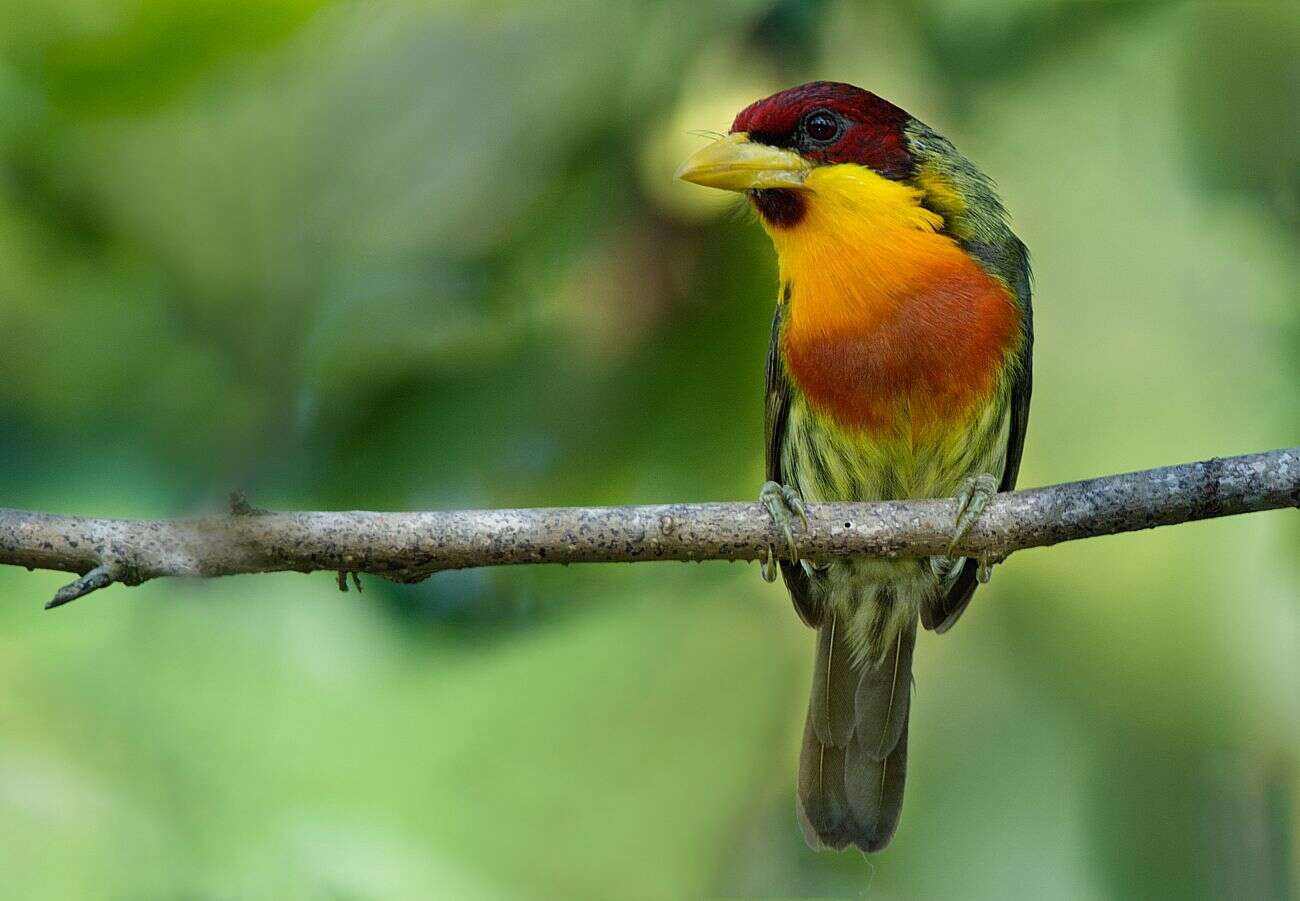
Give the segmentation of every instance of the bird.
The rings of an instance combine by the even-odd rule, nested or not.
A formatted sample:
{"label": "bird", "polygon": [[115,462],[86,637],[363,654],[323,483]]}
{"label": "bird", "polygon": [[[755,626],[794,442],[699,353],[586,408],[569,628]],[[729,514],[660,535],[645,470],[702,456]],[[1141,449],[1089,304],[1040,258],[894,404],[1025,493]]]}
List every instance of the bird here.
{"label": "bird", "polygon": [[[978,584],[988,580],[990,561],[951,554],[996,492],[1014,489],[1024,445],[1032,383],[1031,273],[1027,248],[1013,231],[991,180],[940,134],[885,99],[848,83],[814,81],[753,102],[736,116],[729,132],[687,158],[676,174],[683,181],[744,194],[775,249],[779,281],[766,368],[765,423],[766,481],[759,496],[787,547],[767,549],[763,578],[774,582],[778,568],[801,620],[816,630],[813,677],[797,775],[796,814],[811,849],[882,851],[898,830],[906,775],[913,656],[918,626],[943,634],[962,616]],[[950,554],[921,558],[803,558],[793,528],[808,528],[808,504],[831,501],[873,501],[949,497],[958,499]]]}

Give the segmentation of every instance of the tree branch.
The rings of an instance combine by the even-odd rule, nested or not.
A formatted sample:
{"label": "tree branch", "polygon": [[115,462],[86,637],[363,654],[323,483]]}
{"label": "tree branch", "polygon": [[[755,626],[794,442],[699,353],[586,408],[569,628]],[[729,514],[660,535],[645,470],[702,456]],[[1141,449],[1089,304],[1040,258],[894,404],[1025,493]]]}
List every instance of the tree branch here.
{"label": "tree branch", "polygon": [[[97,519],[0,509],[0,563],[80,574],[46,606],[58,606],[116,582],[134,584],[164,576],[206,577],[276,571],[368,573],[403,582],[418,581],[440,570],[507,564],[761,559],[768,545],[784,546],[764,509],[758,503],[716,503],[618,507],[511,509],[414,513],[332,512],[275,513],[262,511],[235,496],[229,515],[177,520]],[[974,527],[953,549],[961,555],[999,561],[1015,550],[1202,519],[1300,505],[1300,447],[1001,494],[992,500]],[[953,499],[873,503],[809,503],[810,530],[797,536],[802,554],[812,558],[857,554],[891,557],[947,554],[957,507]]]}

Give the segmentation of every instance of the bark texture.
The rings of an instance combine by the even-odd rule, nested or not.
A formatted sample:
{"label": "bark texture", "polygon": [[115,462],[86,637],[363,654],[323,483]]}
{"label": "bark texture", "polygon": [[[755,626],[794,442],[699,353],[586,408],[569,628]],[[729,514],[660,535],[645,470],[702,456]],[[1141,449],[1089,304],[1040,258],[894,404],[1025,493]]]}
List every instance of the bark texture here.
{"label": "bark texture", "polygon": [[[164,576],[206,577],[276,571],[367,573],[399,581],[417,581],[441,570],[516,564],[761,559],[769,546],[786,546],[757,502],[578,508],[503,509],[408,513],[342,512],[267,512],[252,507],[240,497],[232,500],[230,514],[195,519],[131,520],[86,518],[0,508],[0,563],[75,573],[81,577],[62,589],[47,606],[57,606],[114,583],[133,584]],[[1227,515],[1300,506],[1300,446],[1001,494],[992,500],[970,533],[953,548],[958,554],[998,561],[1016,550]],[[810,528],[796,535],[802,555],[815,559],[837,555],[922,556],[948,553],[956,509],[954,500],[808,504]]]}

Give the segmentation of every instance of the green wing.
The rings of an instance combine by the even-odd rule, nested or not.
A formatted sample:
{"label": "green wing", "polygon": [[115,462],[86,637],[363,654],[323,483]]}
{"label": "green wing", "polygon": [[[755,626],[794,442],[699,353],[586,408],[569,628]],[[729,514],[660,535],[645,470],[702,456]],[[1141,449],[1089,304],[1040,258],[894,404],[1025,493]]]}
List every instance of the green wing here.
{"label": "green wing", "polygon": [[[765,413],[766,478],[783,484],[795,484],[791,474],[783,472],[781,466],[782,448],[785,438],[791,400],[792,386],[780,354],[780,341],[783,304],[778,304],[774,313],[766,368]],[[815,597],[816,592],[812,580],[802,565],[781,561],[780,569],[798,615],[808,626],[817,627],[821,621],[821,608]],[[787,287],[784,296],[790,296]]]}

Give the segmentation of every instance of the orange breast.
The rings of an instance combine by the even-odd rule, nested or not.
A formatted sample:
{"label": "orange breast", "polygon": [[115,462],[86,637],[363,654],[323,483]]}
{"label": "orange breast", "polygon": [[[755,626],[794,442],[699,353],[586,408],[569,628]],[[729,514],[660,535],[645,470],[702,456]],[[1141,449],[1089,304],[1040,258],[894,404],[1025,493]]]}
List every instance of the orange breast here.
{"label": "orange breast", "polygon": [[782,282],[789,287],[782,346],[788,370],[811,404],[848,430],[876,432],[924,431],[958,426],[992,394],[1010,355],[1023,339],[1020,312],[1007,288],[984,270],[949,237],[941,233],[943,218],[922,206],[918,190],[854,165],[819,167],[806,177],[805,214],[789,228],[764,223],[777,251]]}
{"label": "orange breast", "polygon": [[[918,269],[912,290],[880,298],[872,313],[850,323],[837,316],[833,328],[818,328],[816,316],[791,316],[782,341],[788,371],[814,407],[828,413],[846,429],[896,433],[904,416],[911,430],[922,433],[964,421],[968,413],[990,397],[1010,351],[1020,340],[1020,316],[1006,288],[967,258]],[[802,303],[797,283],[792,290],[791,305]],[[819,301],[806,297],[811,306]]]}

